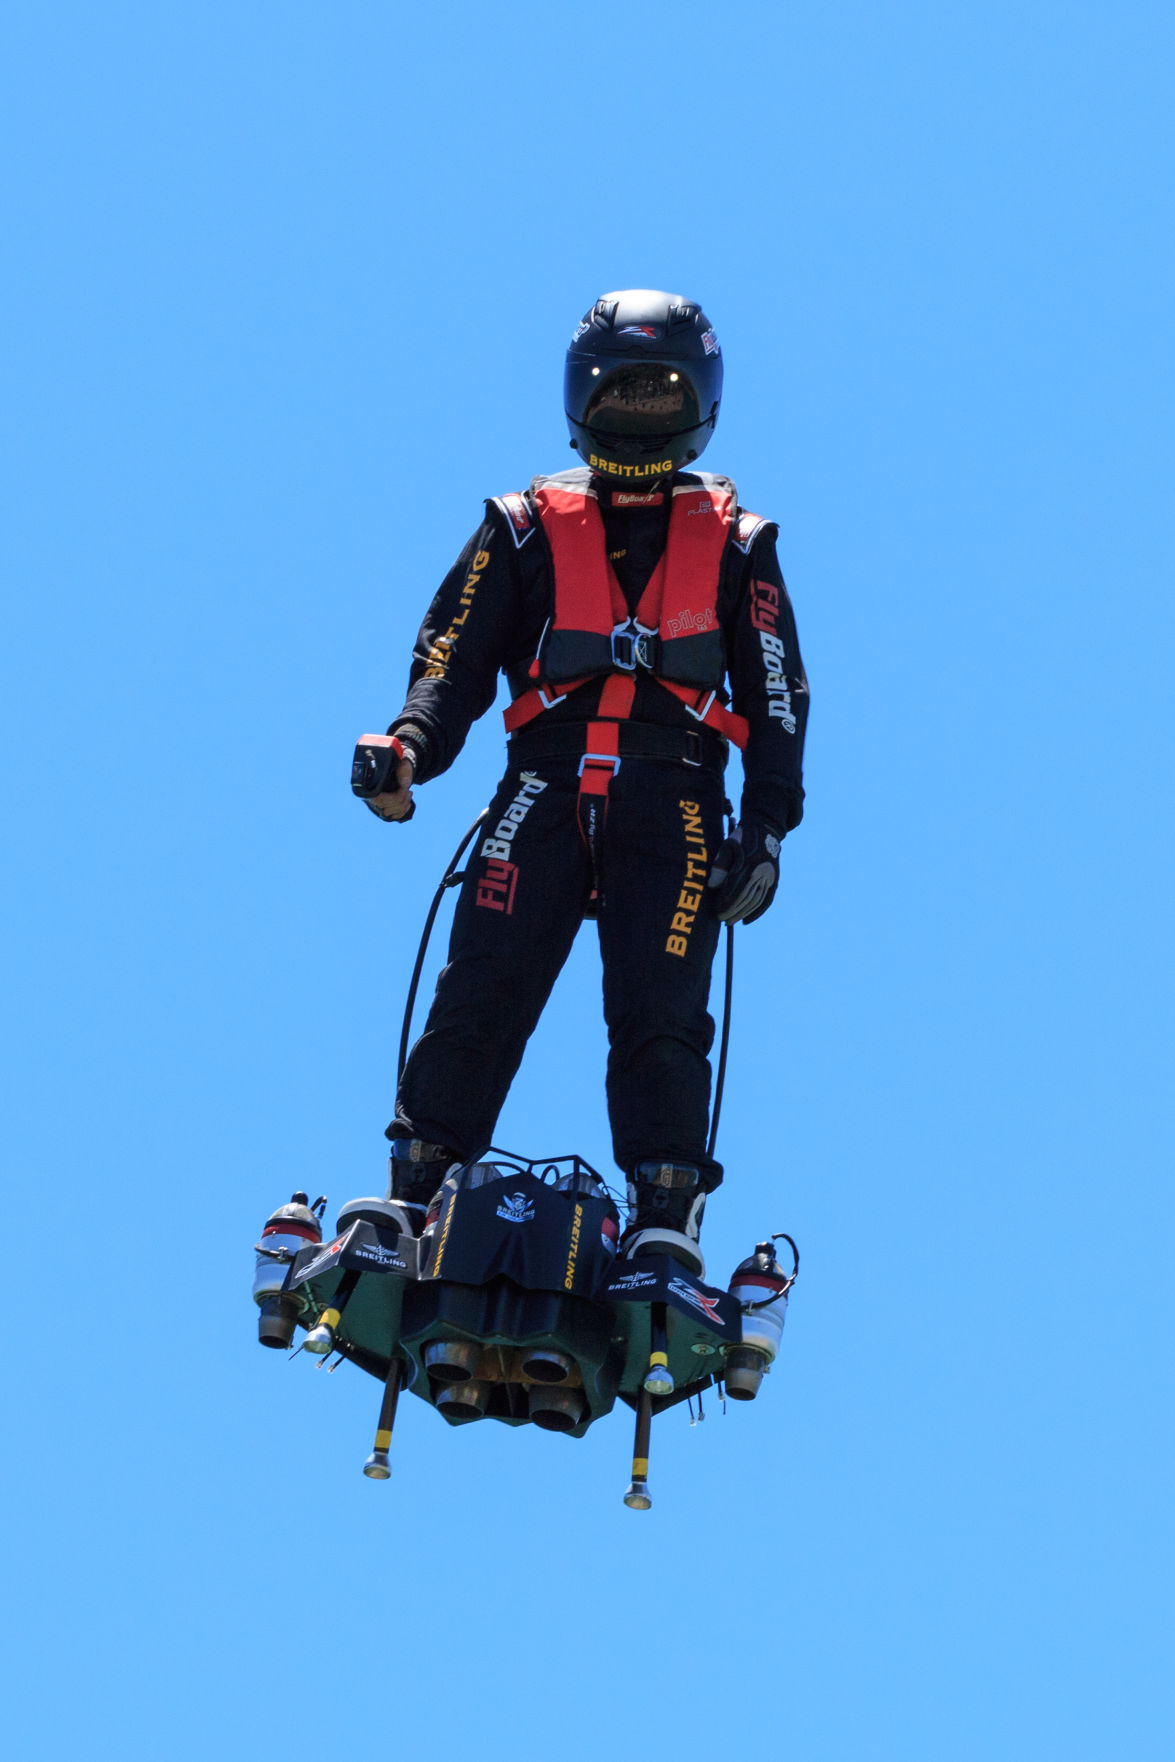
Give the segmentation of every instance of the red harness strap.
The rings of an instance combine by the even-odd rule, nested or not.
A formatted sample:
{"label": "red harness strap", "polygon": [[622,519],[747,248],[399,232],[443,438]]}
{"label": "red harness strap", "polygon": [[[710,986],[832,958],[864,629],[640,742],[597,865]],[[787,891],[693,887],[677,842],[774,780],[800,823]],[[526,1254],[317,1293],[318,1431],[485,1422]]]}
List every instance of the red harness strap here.
{"label": "red harness strap", "polygon": [[585,676],[561,686],[542,686],[533,688],[519,695],[503,712],[503,721],[507,734],[512,734],[587,682],[589,677]]}
{"label": "red harness strap", "polygon": [[[750,732],[746,718],[728,709],[719,702],[716,694],[648,675],[663,689],[674,695],[697,721],[721,735],[741,750],[745,747]],[[559,687],[543,686],[533,688],[521,694],[504,710],[503,719],[506,732],[510,734],[527,725],[562,699],[590,681],[586,676]],[[606,714],[603,707],[608,686],[614,683],[631,686],[635,695],[634,676],[626,674],[606,674],[598,715]],[[628,719],[626,711],[619,719]]]}
{"label": "red harness strap", "polygon": [[629,718],[635,694],[635,681],[628,675],[613,674],[605,678],[597,710],[597,719],[588,723],[584,755],[580,767],[580,795],[597,795],[606,799],[610,783],[620,763],[619,742],[620,723]]}
{"label": "red harness strap", "polygon": [[[555,573],[555,630],[580,645],[573,663],[593,670],[559,684],[537,683],[514,700],[503,715],[510,736],[595,677],[604,677],[595,717],[586,725],[585,748],[579,771],[578,822],[591,860],[594,901],[600,898],[600,850],[611,783],[620,763],[620,726],[630,718],[636,692],[636,659],[625,670],[606,671],[609,655],[616,666],[615,634],[627,626],[668,641],[717,627],[714,604],[722,557],[734,505],[732,493],[701,487],[675,494],[666,546],[631,616],[608,556],[602,518],[595,497],[547,483],[536,492],[535,501],[551,550]],[[749,733],[746,719],[723,707],[715,690],[667,680],[650,671],[648,675],[680,702],[691,717],[742,749]],[[538,682],[540,662],[536,655],[529,675]]]}
{"label": "red harness strap", "polygon": [[688,713],[705,726],[720,734],[741,751],[745,748],[749,735],[749,724],[746,718],[721,704],[715,692],[699,691],[692,687],[658,678],[657,683],[681,701]]}
{"label": "red harness strap", "polygon": [[635,681],[628,676],[617,674],[606,676],[595,719],[587,725],[585,752],[580,764],[577,810],[579,827],[590,858],[592,881],[591,906],[597,906],[602,898],[600,851],[606,817],[609,788],[620,764],[619,735],[621,722],[628,718],[635,695]]}

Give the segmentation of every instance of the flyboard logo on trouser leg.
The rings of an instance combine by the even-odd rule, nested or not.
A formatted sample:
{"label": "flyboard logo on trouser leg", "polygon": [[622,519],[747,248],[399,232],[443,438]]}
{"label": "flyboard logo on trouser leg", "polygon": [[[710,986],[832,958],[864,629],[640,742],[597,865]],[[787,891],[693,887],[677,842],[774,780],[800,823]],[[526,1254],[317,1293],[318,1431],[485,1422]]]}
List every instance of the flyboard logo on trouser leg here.
{"label": "flyboard logo on trouser leg", "polygon": [[513,914],[519,867],[511,859],[513,841],[521,824],[537,797],[547,786],[547,782],[531,772],[521,772],[519,789],[497,825],[483,840],[479,848],[479,855],[486,860],[485,872],[478,882],[475,897],[476,906]]}

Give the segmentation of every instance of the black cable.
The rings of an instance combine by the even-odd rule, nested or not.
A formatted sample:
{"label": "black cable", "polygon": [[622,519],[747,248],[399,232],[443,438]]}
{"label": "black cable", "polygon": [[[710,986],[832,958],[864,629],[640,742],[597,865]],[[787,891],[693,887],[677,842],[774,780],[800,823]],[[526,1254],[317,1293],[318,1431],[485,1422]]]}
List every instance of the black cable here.
{"label": "black cable", "polygon": [[[723,1013],[719,1058],[714,1091],[707,1156],[713,1160],[715,1150],[724,1088],[729,1043],[732,1007],[734,932],[734,922],[727,923]],[[726,837],[731,839],[737,826],[731,801],[727,798],[722,805],[726,821]]]}
{"label": "black cable", "polygon": [[463,878],[457,871],[457,865],[489,812],[488,807],[480,813],[464,835],[448,865],[435,894],[426,919],[407,996],[399,1049],[397,1077],[402,1076],[407,1059],[412,1017],[420,979],[433,927],[445,891]]}
{"label": "black cable", "polygon": [[730,1036],[733,978],[734,922],[726,925],[725,974],[723,1016],[719,1058],[716,1077],[707,1154],[713,1160],[716,1145],[723,1094]]}

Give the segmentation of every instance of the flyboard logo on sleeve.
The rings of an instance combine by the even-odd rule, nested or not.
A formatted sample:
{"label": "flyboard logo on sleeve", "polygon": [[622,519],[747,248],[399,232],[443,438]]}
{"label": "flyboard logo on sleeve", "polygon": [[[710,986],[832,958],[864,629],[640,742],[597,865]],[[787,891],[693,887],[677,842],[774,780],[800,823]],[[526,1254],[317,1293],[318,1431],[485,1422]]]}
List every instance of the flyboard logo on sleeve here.
{"label": "flyboard logo on sleeve", "polygon": [[786,667],[786,657],[784,643],[777,633],[777,623],[780,611],[779,589],[772,583],[755,579],[751,594],[751,623],[758,632],[764,663],[764,683],[768,701],[768,715],[780,721],[788,734],[795,734],[797,725]]}
{"label": "flyboard logo on sleeve", "polygon": [[496,1215],[505,1221],[518,1224],[526,1223],[534,1219],[535,1211],[526,1194],[522,1193],[514,1193],[503,1198],[496,1209]]}
{"label": "flyboard logo on sleeve", "polygon": [[715,1297],[708,1297],[680,1277],[673,1277],[669,1283],[669,1292],[685,1300],[702,1313],[708,1321],[720,1326],[722,1321],[717,1312],[719,1299]]}

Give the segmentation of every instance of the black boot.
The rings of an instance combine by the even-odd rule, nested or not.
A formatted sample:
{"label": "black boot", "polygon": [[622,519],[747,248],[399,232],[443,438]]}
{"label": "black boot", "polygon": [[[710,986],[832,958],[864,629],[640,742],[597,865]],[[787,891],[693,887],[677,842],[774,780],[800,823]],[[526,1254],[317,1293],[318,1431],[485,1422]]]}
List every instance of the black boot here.
{"label": "black boot", "polygon": [[392,1138],[389,1162],[388,1198],[398,1202],[411,1222],[413,1234],[419,1237],[423,1231],[430,1203],[440,1187],[449,1167],[461,1160],[445,1147],[417,1139]]}
{"label": "black boot", "polygon": [[700,1278],[705,1276],[704,1260],[697,1244],[706,1196],[700,1185],[700,1171],[695,1165],[665,1161],[646,1160],[636,1165],[627,1184],[631,1219],[619,1246],[622,1256],[632,1258],[647,1254],[666,1254],[679,1261]]}

